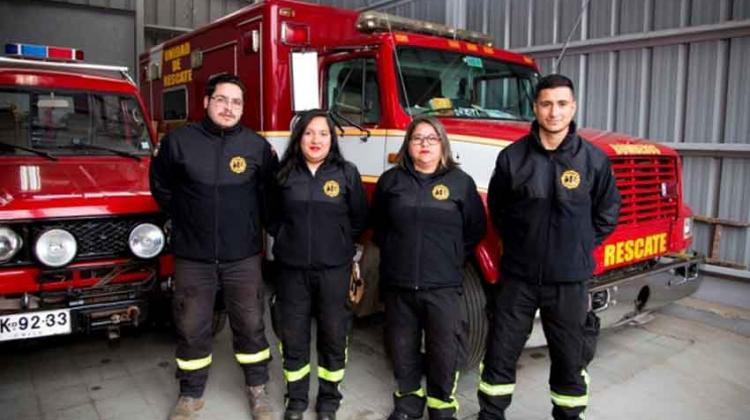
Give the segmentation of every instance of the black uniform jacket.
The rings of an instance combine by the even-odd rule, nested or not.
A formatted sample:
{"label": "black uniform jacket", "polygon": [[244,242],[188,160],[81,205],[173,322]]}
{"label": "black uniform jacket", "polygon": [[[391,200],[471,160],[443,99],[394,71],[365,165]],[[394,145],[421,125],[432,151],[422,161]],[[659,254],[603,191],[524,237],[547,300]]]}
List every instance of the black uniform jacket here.
{"label": "black uniform jacket", "polygon": [[503,253],[501,259],[501,276],[508,278],[541,284],[585,281],[590,278],[595,267],[592,251],[615,229],[619,213],[620,199],[609,159],[602,150],[578,136],[572,122],[567,136],[555,151],[544,150],[538,135],[539,125],[534,121],[530,134],[502,150],[497,157],[496,168],[489,185],[488,202],[491,218],[503,241]]}
{"label": "black uniform jacket", "polygon": [[262,137],[254,132],[239,125],[228,129],[222,129],[206,118],[202,122],[189,124],[172,131],[161,140],[157,155],[151,162],[150,181],[152,194],[162,209],[170,215],[172,221],[171,246],[176,256],[199,261],[234,261],[258,254],[262,249],[262,237],[261,218],[265,219],[266,193],[278,164],[278,160],[269,143]]}
{"label": "black uniform jacket", "polygon": [[367,218],[367,202],[360,175],[355,166],[347,161],[340,164],[328,163],[322,164],[313,176],[305,164],[295,166],[284,183],[275,187],[274,200],[274,222],[269,232],[275,237],[273,252],[274,258],[284,265],[297,268],[325,269],[351,263],[355,252],[354,244],[366,226]]}
{"label": "black uniform jacket", "polygon": [[460,169],[441,169],[430,175],[419,174],[409,162],[406,168],[398,166],[386,171],[378,180],[371,210],[375,241],[380,249],[380,279],[385,287],[408,288],[414,290],[461,286],[464,261],[485,233],[486,223],[484,209],[473,179]]}

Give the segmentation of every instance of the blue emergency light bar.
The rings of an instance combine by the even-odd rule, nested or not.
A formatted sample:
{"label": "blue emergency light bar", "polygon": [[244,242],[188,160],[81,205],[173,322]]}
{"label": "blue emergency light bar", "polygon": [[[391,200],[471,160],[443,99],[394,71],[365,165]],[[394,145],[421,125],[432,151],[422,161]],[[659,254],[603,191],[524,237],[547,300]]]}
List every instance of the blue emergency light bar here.
{"label": "blue emergency light bar", "polygon": [[48,59],[55,60],[78,61],[83,60],[84,56],[83,51],[72,48],[50,46],[33,44],[17,43],[7,43],[5,46],[5,55],[27,58]]}

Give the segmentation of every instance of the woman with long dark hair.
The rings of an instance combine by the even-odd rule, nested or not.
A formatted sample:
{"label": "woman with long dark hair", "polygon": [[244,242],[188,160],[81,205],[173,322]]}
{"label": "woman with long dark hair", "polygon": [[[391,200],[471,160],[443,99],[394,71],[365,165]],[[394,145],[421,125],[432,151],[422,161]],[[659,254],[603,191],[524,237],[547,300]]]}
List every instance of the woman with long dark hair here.
{"label": "woman with long dark hair", "polygon": [[[486,230],[484,210],[474,182],[470,176],[458,168],[451,155],[450,144],[444,127],[437,119],[417,116],[409,126],[397,158],[397,166],[385,172],[378,181],[373,201],[372,212],[375,243],[380,247],[380,284],[385,304],[386,337],[391,353],[397,387],[394,397],[395,407],[388,420],[406,420],[422,418],[426,404],[430,419],[455,419],[458,407],[454,392],[465,349],[466,323],[461,306],[464,262]],[[426,376],[426,392],[422,385],[422,376]],[[421,350],[424,338],[425,355]]]}
{"label": "woman with long dark hair", "polygon": [[366,224],[367,203],[360,176],[355,166],[344,159],[339,149],[335,128],[329,114],[320,110],[311,110],[300,115],[293,129],[289,144],[281,162],[274,193],[275,222],[270,230],[275,239],[273,253],[278,265],[277,289],[280,307],[283,369],[287,385],[285,420],[301,420],[308,405],[310,344],[311,320],[316,317],[319,391],[316,405],[317,419],[322,420],[334,419],[342,397],[338,386],[344,376],[347,340],[351,325],[352,314],[347,302],[350,277],[356,241]]}

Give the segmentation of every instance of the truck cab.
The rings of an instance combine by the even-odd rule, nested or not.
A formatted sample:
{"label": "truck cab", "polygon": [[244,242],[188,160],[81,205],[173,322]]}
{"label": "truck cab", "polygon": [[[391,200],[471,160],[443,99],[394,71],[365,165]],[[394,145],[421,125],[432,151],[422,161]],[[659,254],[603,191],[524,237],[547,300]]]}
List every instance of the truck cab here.
{"label": "truck cab", "polygon": [[[504,147],[528,133],[533,116],[533,92],[540,72],[535,61],[530,57],[493,47],[488,35],[371,11],[361,12],[288,0],[267,0],[238,11],[208,25],[152,48],[140,57],[141,91],[160,130],[202,117],[202,88],[213,75],[228,72],[238,75],[249,88],[242,122],[265,136],[282,155],[290,133],[289,125],[296,111],[313,107],[327,108],[341,126],[339,141],[343,156],[358,166],[365,187],[371,192],[379,176],[392,166],[410,120],[417,115],[434,115],[446,126],[455,160],[473,177],[484,200],[497,155]],[[637,320],[640,315],[695,292],[701,280],[697,268],[701,259],[689,251],[693,235],[691,211],[683,202],[681,160],[675,151],[656,143],[621,134],[582,128],[578,132],[609,155],[623,202],[617,229],[594,253],[597,266],[589,285],[592,310],[598,312],[605,327]],[[498,266],[502,248],[502,240],[491,226],[465,267],[464,292],[470,329],[470,364],[481,359],[486,331],[484,285],[500,282]],[[367,289],[358,313],[365,314],[377,309],[378,248],[366,240],[362,265]]]}
{"label": "truck cab", "polygon": [[29,44],[8,44],[0,61],[0,222],[0,341],[29,339],[42,336],[106,330],[111,338],[118,337],[120,325],[137,325],[147,317],[149,300],[171,273],[171,258],[166,255],[165,218],[150,195],[148,176],[149,161],[154,149],[154,135],[137,88],[124,67],[107,66],[84,63],[82,50]]}

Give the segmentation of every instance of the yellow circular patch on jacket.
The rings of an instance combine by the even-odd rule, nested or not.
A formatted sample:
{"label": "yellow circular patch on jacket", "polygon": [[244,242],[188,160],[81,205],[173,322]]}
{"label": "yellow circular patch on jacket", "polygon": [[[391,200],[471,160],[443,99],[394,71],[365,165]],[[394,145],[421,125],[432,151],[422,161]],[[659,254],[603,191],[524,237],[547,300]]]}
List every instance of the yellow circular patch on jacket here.
{"label": "yellow circular patch on jacket", "polygon": [[438,184],[433,187],[432,192],[433,197],[438,200],[445,200],[449,198],[450,194],[449,188],[446,185],[442,184]]}
{"label": "yellow circular patch on jacket", "polygon": [[237,156],[232,158],[229,165],[232,172],[239,174],[243,173],[246,169],[247,163],[246,165],[246,161],[243,157],[239,156]]}
{"label": "yellow circular patch on jacket", "polygon": [[338,182],[334,180],[329,180],[324,184],[323,188],[323,192],[328,196],[332,198],[333,198],[337,197],[340,193],[340,186]]}
{"label": "yellow circular patch on jacket", "polygon": [[563,186],[568,189],[573,189],[577,188],[580,184],[581,179],[580,175],[577,171],[573,170],[567,170],[562,173],[560,181]]}

